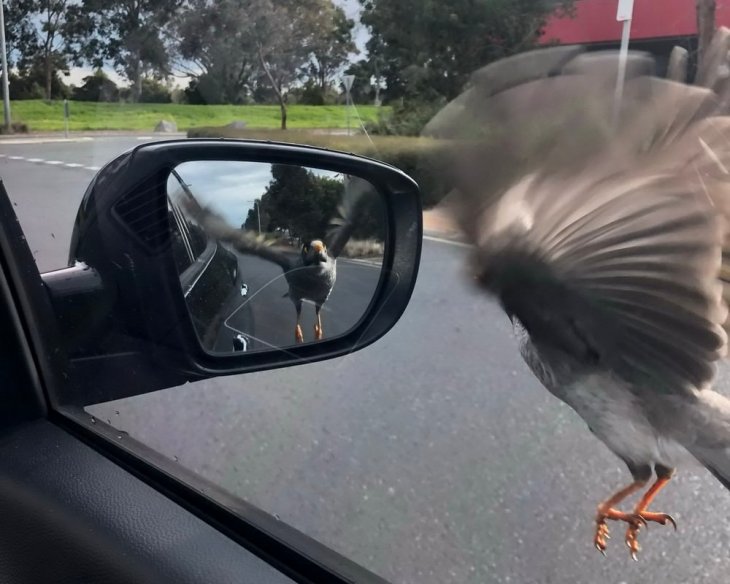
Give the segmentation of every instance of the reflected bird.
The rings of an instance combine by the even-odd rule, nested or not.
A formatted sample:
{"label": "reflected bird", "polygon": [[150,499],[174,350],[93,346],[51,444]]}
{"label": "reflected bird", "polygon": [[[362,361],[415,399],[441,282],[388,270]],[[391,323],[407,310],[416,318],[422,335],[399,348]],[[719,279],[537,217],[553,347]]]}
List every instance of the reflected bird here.
{"label": "reflected bird", "polygon": [[324,238],[304,243],[295,257],[274,249],[255,234],[233,227],[217,214],[209,209],[199,205],[194,199],[189,199],[184,203],[189,213],[212,237],[229,244],[239,253],[255,255],[281,266],[289,288],[286,296],[290,298],[296,310],[295,341],[300,344],[304,338],[300,323],[303,300],[314,302],[316,318],[314,329],[314,340],[321,340],[323,336],[321,309],[329,297],[336,282],[336,261],[348,242],[356,226],[355,221],[356,208],[360,200],[372,187],[368,182],[356,177],[346,177],[343,195],[337,210],[337,215],[330,220],[330,229]]}
{"label": "reflected bird", "polygon": [[[581,416],[593,433],[627,465],[633,480],[598,505],[593,545],[605,554],[610,521],[626,524],[625,543],[636,560],[639,531],[650,523],[675,524],[669,515],[648,510],[657,493],[668,484],[679,462],[695,457],[730,489],[730,400],[711,389],[718,361],[727,356],[730,259],[730,121],[727,108],[729,30],[719,30],[693,85],[656,77],[654,59],[643,53],[629,54],[624,92],[617,111],[614,100],[618,55],[614,52],[585,53],[581,47],[548,48],[508,58],[476,71],[467,90],[446,106],[427,125],[423,134],[448,142],[448,154],[436,163],[452,189],[447,202],[471,247],[470,274],[478,287],[496,299],[514,324],[522,357],[542,384]],[[620,511],[624,499],[641,492],[635,506]]]}

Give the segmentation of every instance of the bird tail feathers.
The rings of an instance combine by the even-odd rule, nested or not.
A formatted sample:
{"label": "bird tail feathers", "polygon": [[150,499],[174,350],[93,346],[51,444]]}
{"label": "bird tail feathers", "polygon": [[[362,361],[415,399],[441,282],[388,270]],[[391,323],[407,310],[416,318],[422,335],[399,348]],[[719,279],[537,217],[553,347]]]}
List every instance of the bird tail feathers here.
{"label": "bird tail feathers", "polygon": [[730,450],[726,448],[724,449],[706,449],[694,447],[689,449],[690,453],[724,486],[730,490]]}

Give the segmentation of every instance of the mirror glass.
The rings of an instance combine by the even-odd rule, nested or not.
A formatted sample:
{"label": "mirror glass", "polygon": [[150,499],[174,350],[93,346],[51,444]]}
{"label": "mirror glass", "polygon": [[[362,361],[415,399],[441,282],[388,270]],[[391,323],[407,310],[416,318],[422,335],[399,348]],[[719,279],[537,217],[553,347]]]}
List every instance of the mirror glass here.
{"label": "mirror glass", "polygon": [[172,235],[172,250],[186,303],[204,349],[214,353],[263,350],[319,341],[346,334],[361,321],[374,297],[381,275],[387,228],[386,204],[381,193],[366,179],[316,168],[259,162],[209,161],[183,162],[172,171],[167,181],[168,211]]}

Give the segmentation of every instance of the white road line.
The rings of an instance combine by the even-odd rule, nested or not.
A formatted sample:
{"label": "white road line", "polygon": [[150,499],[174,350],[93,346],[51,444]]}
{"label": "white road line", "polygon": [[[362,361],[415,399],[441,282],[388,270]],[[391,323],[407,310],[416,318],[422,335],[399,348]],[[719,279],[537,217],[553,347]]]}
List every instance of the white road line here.
{"label": "white road line", "polygon": [[452,245],[465,248],[471,248],[472,246],[468,244],[461,242],[442,238],[431,236],[424,235],[422,239],[426,240]]}
{"label": "white road line", "polygon": [[94,141],[94,138],[90,137],[66,138],[54,138],[50,137],[48,138],[36,138],[14,139],[0,139],[0,145],[6,144],[11,145],[41,144],[44,143],[68,143]]}
{"label": "white road line", "polygon": [[19,156],[0,154],[0,158],[9,160],[40,164],[44,164],[52,166],[60,166],[72,169],[81,169],[94,172],[100,170],[100,166],[85,166],[81,163],[65,162],[57,160],[47,160],[39,158],[28,158]]}
{"label": "white road line", "polygon": [[379,261],[365,259],[359,258],[350,258],[342,257],[337,260],[343,262],[361,265],[368,267],[380,269],[382,268],[382,256]]}

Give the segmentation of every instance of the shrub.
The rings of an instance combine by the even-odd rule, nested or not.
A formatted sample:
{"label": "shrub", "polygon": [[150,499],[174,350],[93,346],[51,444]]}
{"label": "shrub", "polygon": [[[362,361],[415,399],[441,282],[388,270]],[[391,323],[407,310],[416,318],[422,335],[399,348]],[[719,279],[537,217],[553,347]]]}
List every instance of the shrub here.
{"label": "shrub", "polygon": [[444,101],[428,102],[414,102],[410,101],[394,105],[390,111],[385,111],[380,114],[378,120],[367,125],[368,133],[380,135],[411,136],[419,136],[424,127],[444,105]]}
{"label": "shrub", "polygon": [[430,207],[438,203],[450,189],[441,179],[436,162],[443,159],[444,151],[450,144],[446,141],[417,137],[395,136],[372,136],[372,142],[363,135],[351,136],[335,135],[305,130],[261,130],[249,129],[239,130],[223,127],[201,127],[188,130],[188,138],[201,138],[205,137],[264,140],[304,144],[335,150],[349,152],[385,162],[400,169],[414,179],[421,187],[424,207]]}
{"label": "shrub", "polygon": [[9,133],[5,128],[4,125],[0,124],[0,134],[13,133],[29,133],[29,128],[26,123],[20,122],[12,122]]}
{"label": "shrub", "polygon": [[85,77],[82,85],[73,89],[72,98],[77,101],[102,102],[114,102],[118,101],[120,93],[116,84],[101,70],[97,69],[93,74]]}

